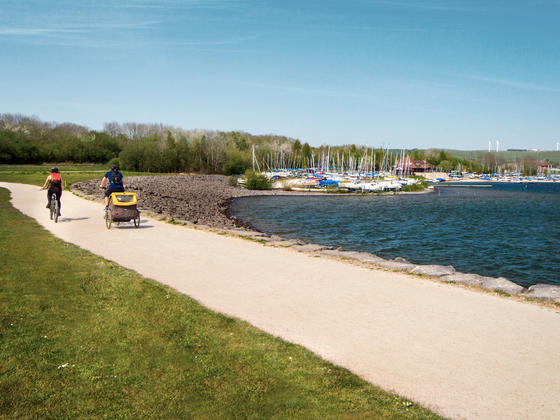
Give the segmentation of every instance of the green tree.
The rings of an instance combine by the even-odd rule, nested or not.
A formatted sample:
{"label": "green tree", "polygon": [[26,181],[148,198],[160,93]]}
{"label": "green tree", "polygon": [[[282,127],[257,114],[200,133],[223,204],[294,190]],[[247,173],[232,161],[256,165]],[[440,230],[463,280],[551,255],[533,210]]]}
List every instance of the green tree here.
{"label": "green tree", "polygon": [[239,153],[230,153],[227,159],[223,165],[223,169],[222,170],[225,175],[237,175],[242,174],[246,171],[248,164],[247,160]]}
{"label": "green tree", "polygon": [[312,153],[310,145],[306,142],[305,142],[302,147],[301,152],[301,166],[305,167],[305,166],[309,165],[309,163]]}

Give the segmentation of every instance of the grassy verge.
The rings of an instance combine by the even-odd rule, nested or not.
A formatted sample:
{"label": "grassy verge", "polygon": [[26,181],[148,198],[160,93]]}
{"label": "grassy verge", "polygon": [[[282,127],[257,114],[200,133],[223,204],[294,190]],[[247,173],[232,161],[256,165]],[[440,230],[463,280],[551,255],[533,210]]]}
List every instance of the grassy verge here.
{"label": "grassy verge", "polygon": [[346,370],[325,362],[303,348],[270,336],[241,321],[211,312],[187,297],[54,237],[10,205],[8,191],[0,188],[0,377],[0,418],[79,418],[83,417],[166,418],[363,418],[425,419],[440,418],[425,409],[370,385]]}
{"label": "grassy verge", "polygon": [[[22,183],[42,186],[50,172],[50,170],[54,164],[46,165],[0,165],[0,181]],[[58,167],[63,178],[64,188],[67,188],[74,183],[93,179],[97,179],[101,180],[108,169],[108,165],[66,164],[59,164]],[[140,172],[122,171],[124,177],[130,176],[153,175],[166,175],[164,174],[159,174]]]}

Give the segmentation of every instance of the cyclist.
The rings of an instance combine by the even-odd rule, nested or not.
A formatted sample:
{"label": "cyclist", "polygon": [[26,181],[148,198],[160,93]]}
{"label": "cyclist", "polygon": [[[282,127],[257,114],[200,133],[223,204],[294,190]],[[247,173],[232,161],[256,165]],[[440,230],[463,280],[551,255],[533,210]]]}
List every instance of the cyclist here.
{"label": "cyclist", "polygon": [[105,175],[101,182],[100,187],[105,188],[106,183],[109,183],[108,187],[105,192],[105,210],[107,210],[109,205],[109,199],[110,195],[114,192],[124,192],[123,177],[121,173],[119,172],[119,168],[115,165],[111,165],[110,170]]}
{"label": "cyclist", "polygon": [[58,204],[59,211],[57,216],[60,216],[61,201],[60,200],[62,192],[62,179],[60,175],[58,167],[51,168],[51,174],[47,178],[42,188],[42,190],[48,189],[47,195],[48,201],[46,208],[50,208],[51,200],[51,194],[55,193]]}

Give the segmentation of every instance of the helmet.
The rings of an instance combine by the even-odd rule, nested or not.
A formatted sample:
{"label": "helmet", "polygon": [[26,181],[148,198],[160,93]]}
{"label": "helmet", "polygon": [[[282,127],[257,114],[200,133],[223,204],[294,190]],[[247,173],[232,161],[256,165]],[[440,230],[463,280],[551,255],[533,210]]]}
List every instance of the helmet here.
{"label": "helmet", "polygon": [[59,173],[59,171],[58,167],[55,167],[51,168],[51,173]]}
{"label": "helmet", "polygon": [[110,167],[111,170],[113,171],[118,170],[118,167],[114,164],[113,163]]}

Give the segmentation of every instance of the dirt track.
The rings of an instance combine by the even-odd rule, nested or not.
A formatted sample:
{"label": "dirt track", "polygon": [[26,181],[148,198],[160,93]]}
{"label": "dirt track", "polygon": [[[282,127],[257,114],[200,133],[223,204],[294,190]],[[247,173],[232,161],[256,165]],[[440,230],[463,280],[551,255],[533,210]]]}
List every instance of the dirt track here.
{"label": "dirt track", "polygon": [[[560,312],[556,310],[404,274],[368,269],[343,262],[286,249],[267,247],[259,243],[190,228],[170,225],[153,220],[144,220],[139,230],[125,226],[109,231],[105,229],[102,217],[102,204],[81,199],[68,193],[63,194],[63,216],[60,224],[51,223],[44,205],[44,193],[34,186],[0,183],[0,187],[11,189],[14,206],[35,219],[57,236],[185,293],[211,309],[243,319],[268,332],[307,347],[324,358],[349,369],[375,384],[398,393],[450,417],[476,419],[560,419],[560,374]],[[107,242],[127,243],[127,247],[107,247]]]}

